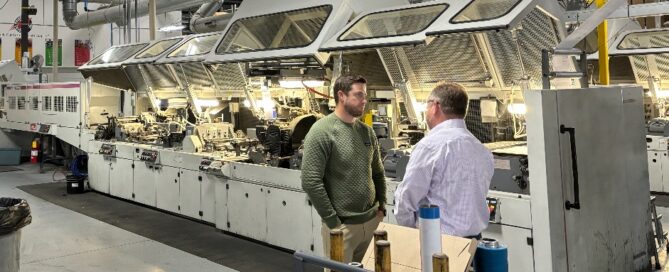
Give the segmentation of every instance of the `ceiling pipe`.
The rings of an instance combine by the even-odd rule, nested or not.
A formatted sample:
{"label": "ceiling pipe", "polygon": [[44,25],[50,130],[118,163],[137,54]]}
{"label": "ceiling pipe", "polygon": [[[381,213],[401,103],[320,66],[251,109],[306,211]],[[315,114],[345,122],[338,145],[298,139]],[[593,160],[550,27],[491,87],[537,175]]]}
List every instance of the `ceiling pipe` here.
{"label": "ceiling pipe", "polygon": [[220,31],[224,30],[232,18],[233,14],[224,14],[203,18],[201,18],[196,21],[191,23],[190,30],[196,33],[204,33]]}
{"label": "ceiling pipe", "polygon": [[[115,23],[120,26],[125,24],[123,18],[126,8],[122,5],[113,6],[105,9],[88,12],[81,14],[76,14],[76,0],[63,0],[63,12],[64,20],[69,28],[74,30],[107,23]],[[212,0],[162,0],[156,2],[156,7],[157,13],[162,13],[186,9],[212,2]],[[128,8],[131,12],[137,16],[146,16],[149,12],[149,0],[139,0],[136,11],[132,4]]]}
{"label": "ceiling pipe", "polygon": [[72,21],[74,17],[78,15],[77,8],[77,0],[63,0],[62,3],[62,7],[63,17],[66,24],[69,25]]}
{"label": "ceiling pipe", "polygon": [[190,30],[195,33],[205,33],[218,31],[222,31],[226,27],[230,20],[233,14],[225,14],[213,16],[222,6],[224,4],[224,0],[214,2],[202,5],[196,12],[192,17],[189,24]]}
{"label": "ceiling pipe", "polygon": [[88,0],[86,1],[90,3],[94,3],[105,4],[110,6],[114,6],[118,5],[123,4],[123,0]]}

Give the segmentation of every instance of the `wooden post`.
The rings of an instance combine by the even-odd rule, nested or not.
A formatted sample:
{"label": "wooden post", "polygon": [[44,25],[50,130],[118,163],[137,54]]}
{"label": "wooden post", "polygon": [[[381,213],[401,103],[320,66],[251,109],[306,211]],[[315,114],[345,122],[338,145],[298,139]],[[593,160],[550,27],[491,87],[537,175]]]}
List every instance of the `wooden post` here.
{"label": "wooden post", "polygon": [[380,240],[375,242],[375,272],[391,272],[391,264],[390,247],[390,243],[386,240]]}
{"label": "wooden post", "polygon": [[330,233],[330,259],[335,260],[333,261],[343,262],[344,260],[344,254],[343,235],[343,231],[341,230],[331,230]]}
{"label": "wooden post", "polygon": [[383,230],[375,230],[373,233],[374,239],[374,243],[375,243],[380,240],[386,240],[387,242],[388,238],[387,231]]}
{"label": "wooden post", "polygon": [[433,272],[449,272],[449,261],[448,257],[444,254],[442,253],[438,253],[440,254],[433,254],[432,258],[433,268]]}

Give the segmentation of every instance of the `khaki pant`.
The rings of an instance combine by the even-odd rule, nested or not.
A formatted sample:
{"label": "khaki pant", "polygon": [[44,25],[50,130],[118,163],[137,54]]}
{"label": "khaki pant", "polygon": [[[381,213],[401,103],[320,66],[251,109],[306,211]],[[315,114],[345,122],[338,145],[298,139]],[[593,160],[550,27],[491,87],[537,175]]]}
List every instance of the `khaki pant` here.
{"label": "khaki pant", "polygon": [[[376,215],[374,218],[362,224],[343,224],[336,228],[341,229],[343,233],[344,259],[344,263],[357,262],[361,262],[368,247],[373,237],[373,233],[377,228],[379,224],[384,218]],[[324,224],[322,224],[322,232],[321,230],[324,248],[324,255],[328,258],[330,258],[330,229]]]}

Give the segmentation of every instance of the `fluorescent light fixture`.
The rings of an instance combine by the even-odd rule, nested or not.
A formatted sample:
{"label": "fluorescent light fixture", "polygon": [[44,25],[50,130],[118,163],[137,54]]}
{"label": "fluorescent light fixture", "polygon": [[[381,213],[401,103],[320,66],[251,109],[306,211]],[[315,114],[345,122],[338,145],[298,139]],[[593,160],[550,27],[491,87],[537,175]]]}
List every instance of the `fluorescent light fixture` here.
{"label": "fluorescent light fixture", "polygon": [[509,113],[518,115],[518,114],[522,115],[526,113],[526,105],[521,103],[512,103],[507,106],[507,111],[508,109]]}
{"label": "fluorescent light fixture", "polygon": [[168,25],[170,26],[165,26],[158,29],[158,31],[162,32],[166,32],[182,30],[185,29],[186,26],[182,25]]}
{"label": "fluorescent light fixture", "polygon": [[304,88],[304,84],[305,85],[310,88],[321,87],[324,85],[324,81],[320,80],[303,80],[305,81],[297,80],[279,80],[279,84],[281,88],[288,89]]}
{"label": "fluorescent light fixture", "polygon": [[198,106],[205,107],[214,107],[219,105],[220,104],[218,100],[213,99],[207,100],[200,99],[196,99],[195,102]]}

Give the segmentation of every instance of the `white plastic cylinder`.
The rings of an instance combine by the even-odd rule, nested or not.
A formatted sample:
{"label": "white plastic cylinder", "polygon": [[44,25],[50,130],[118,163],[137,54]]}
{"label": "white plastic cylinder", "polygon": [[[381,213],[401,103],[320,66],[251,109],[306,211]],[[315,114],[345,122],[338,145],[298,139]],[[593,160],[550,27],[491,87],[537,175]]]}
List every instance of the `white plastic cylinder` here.
{"label": "white plastic cylinder", "polygon": [[29,68],[29,57],[28,52],[24,52],[22,58],[22,68]]}
{"label": "white plastic cylinder", "polygon": [[432,258],[433,254],[442,252],[441,235],[439,212],[439,207],[432,205],[428,206],[426,205],[419,208],[419,223],[420,239],[421,261],[421,267],[423,272],[432,272]]}

